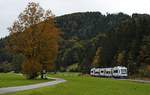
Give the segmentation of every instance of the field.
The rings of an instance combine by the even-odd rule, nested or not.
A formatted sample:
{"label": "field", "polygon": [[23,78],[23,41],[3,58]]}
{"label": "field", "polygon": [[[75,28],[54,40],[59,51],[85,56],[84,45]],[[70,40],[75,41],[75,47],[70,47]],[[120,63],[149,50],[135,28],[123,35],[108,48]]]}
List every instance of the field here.
{"label": "field", "polygon": [[39,83],[44,82],[49,80],[42,80],[38,79],[32,80],[26,80],[24,76],[23,78],[23,76],[19,74],[9,73],[0,73],[0,88],[5,87],[16,86],[25,85]]}
{"label": "field", "polygon": [[51,87],[46,87],[33,90],[25,91],[9,94],[4,94],[7,95],[150,95],[150,84],[146,84],[133,82],[122,80],[117,80],[105,78],[99,78],[87,76],[79,76],[78,74],[70,73],[59,73],[61,74],[51,75],[49,76],[53,77],[57,77],[62,78],[68,81],[66,83],[62,83]]}

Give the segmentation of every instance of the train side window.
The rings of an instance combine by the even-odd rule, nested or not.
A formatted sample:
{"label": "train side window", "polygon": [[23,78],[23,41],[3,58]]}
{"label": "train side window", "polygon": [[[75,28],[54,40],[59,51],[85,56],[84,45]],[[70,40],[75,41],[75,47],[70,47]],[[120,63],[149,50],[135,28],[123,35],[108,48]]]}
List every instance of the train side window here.
{"label": "train side window", "polygon": [[115,70],[112,72],[117,73],[118,73],[118,70]]}
{"label": "train side window", "polygon": [[108,74],[110,74],[110,71],[105,72]]}
{"label": "train side window", "polygon": [[95,72],[95,74],[99,74],[99,72]]}

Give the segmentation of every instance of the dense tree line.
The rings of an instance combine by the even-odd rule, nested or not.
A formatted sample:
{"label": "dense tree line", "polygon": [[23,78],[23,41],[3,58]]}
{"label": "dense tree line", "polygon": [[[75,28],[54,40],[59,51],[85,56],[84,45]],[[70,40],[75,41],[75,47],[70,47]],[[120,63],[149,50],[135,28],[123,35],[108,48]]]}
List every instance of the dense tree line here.
{"label": "dense tree line", "polygon": [[[120,65],[128,67],[130,76],[131,75],[136,74],[143,76],[149,76],[150,70],[150,15],[146,14],[132,14],[132,16],[122,13],[114,14],[110,14],[104,15],[98,12],[87,12],[83,13],[76,13],[60,16],[55,18],[55,22],[62,32],[63,34],[59,44],[60,48],[59,47],[59,52],[55,61],[55,70],[60,71],[78,71],[86,73],[88,73],[91,67],[95,66],[98,67],[108,67]],[[12,59],[11,54],[7,54],[7,51],[3,50],[3,47],[7,38],[6,39],[2,39],[0,42],[0,47],[1,47],[0,51],[5,53],[0,53],[0,63],[3,63],[7,61],[7,62],[12,63]]]}
{"label": "dense tree line", "polygon": [[[56,18],[56,22],[61,29],[63,33],[64,33],[63,38],[61,41],[61,46],[59,54],[57,59],[57,63],[61,68],[59,69],[64,69],[64,70],[69,66],[74,65],[72,64],[77,64],[76,69],[77,71],[88,72],[90,68],[91,68],[93,64],[91,63],[97,63],[96,67],[108,67],[120,65],[127,66],[129,69],[130,74],[134,74],[139,72],[140,74],[144,75],[148,75],[148,71],[149,72],[147,68],[150,64],[150,59],[149,61],[150,56],[148,48],[150,32],[150,16],[146,14],[134,14],[131,16],[122,13],[102,15],[101,13],[97,12],[88,12],[84,13],[77,13],[61,16]],[[147,39],[146,43],[144,39]],[[99,52],[99,55],[96,53]],[[146,71],[141,71],[144,70]]]}

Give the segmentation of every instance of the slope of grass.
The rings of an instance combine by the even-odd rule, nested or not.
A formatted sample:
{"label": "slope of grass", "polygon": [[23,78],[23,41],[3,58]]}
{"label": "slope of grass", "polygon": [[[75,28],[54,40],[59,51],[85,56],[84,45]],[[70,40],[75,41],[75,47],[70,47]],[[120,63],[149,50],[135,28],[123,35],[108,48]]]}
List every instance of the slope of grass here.
{"label": "slope of grass", "polygon": [[108,79],[92,77],[84,76],[77,76],[77,74],[70,74],[62,73],[64,74],[49,75],[53,77],[58,77],[66,79],[67,81],[66,83],[62,83],[54,86],[41,88],[33,90],[18,92],[10,94],[6,94],[9,95],[150,95],[150,84],[146,84],[131,82],[122,80],[118,80]]}
{"label": "slope of grass", "polygon": [[5,87],[18,86],[22,85],[26,85],[38,83],[49,81],[50,80],[40,80],[42,79],[28,80],[24,78],[26,77],[21,76],[23,75],[12,73],[0,73],[0,88]]}

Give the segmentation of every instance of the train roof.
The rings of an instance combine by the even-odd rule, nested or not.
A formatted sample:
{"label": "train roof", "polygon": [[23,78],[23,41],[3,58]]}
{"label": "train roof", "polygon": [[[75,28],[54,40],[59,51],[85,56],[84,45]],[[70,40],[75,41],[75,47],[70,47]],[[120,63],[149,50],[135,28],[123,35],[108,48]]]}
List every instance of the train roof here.
{"label": "train roof", "polygon": [[116,67],[113,68],[116,69],[114,68],[118,69],[128,69],[124,66],[116,66]]}
{"label": "train roof", "polygon": [[127,67],[123,66],[117,66],[113,67],[103,68],[93,68],[90,70],[101,69],[127,69]]}

